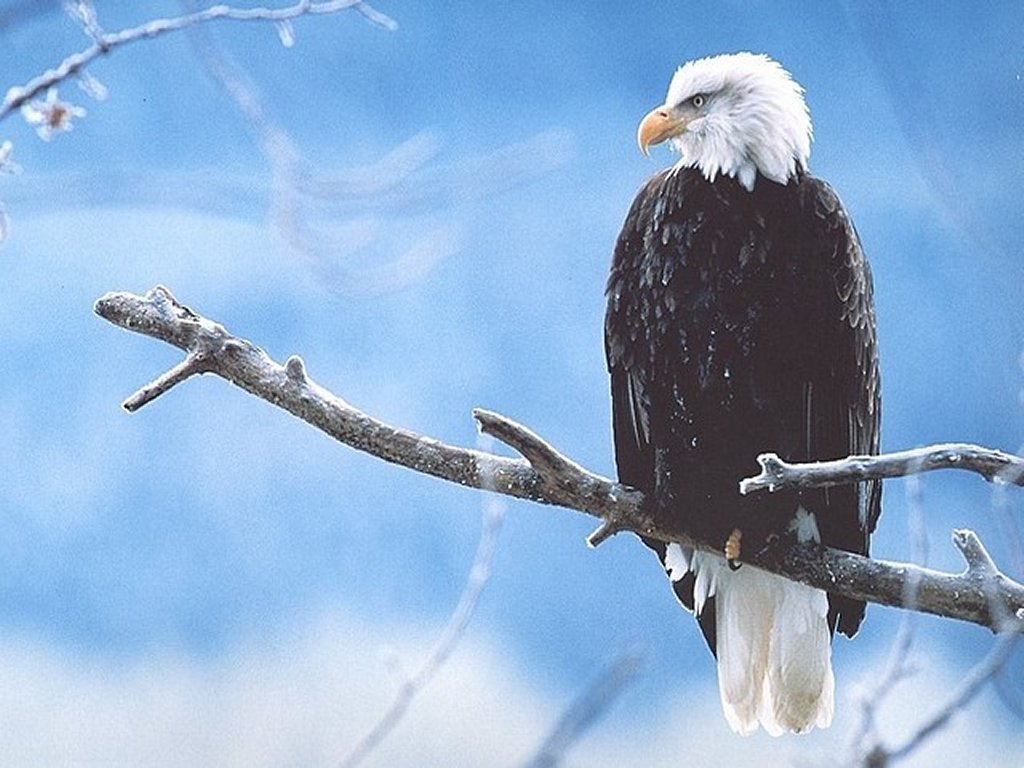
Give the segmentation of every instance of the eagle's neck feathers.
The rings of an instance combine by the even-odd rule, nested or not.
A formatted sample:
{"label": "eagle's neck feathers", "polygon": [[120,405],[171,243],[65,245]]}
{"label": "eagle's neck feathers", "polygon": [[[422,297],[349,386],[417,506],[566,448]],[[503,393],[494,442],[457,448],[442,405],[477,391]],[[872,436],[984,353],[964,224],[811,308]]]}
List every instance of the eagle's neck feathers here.
{"label": "eagle's neck feathers", "polygon": [[800,171],[806,170],[812,135],[811,122],[802,89],[780,65],[766,56],[742,53],[696,60],[677,69],[669,88],[666,104],[681,104],[701,93],[706,100],[706,106],[682,133],[670,140],[681,155],[677,167],[697,167],[710,182],[720,174],[733,177],[748,190],[752,190],[758,174],[783,185]]}

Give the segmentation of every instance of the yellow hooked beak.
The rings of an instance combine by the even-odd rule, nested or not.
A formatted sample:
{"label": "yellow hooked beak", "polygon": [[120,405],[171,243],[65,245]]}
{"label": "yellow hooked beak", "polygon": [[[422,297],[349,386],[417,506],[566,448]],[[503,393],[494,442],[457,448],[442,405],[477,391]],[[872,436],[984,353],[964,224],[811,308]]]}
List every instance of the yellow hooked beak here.
{"label": "yellow hooked beak", "polygon": [[638,127],[637,136],[638,145],[645,156],[649,155],[649,147],[660,143],[683,132],[689,123],[689,119],[679,116],[670,108],[666,106],[661,106],[652,110],[643,118]]}

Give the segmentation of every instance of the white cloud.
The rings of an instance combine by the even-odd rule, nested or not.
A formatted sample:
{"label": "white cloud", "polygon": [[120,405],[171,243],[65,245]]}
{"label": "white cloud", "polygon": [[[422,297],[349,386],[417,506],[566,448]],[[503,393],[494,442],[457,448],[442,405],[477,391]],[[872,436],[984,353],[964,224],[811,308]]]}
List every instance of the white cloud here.
{"label": "white cloud", "polygon": [[[0,755],[5,764],[42,765],[46,764],[275,766],[337,765],[389,703],[399,682],[381,651],[387,644],[407,668],[415,665],[431,645],[432,633],[421,627],[370,625],[327,611],[285,634],[269,635],[220,660],[194,660],[167,651],[128,661],[77,657],[27,641],[4,640],[0,650],[0,721],[3,737]],[[471,636],[409,710],[406,719],[366,764],[370,766],[505,766],[521,764],[540,743],[571,694],[545,691],[496,644]],[[713,679],[679,692],[665,702],[658,720],[642,722],[618,705],[565,759],[568,766],[699,766],[835,765],[845,749],[855,708],[842,700],[834,728],[805,737],[735,737],[722,720]],[[1000,727],[982,701],[960,716],[924,750],[902,766],[1004,765],[1024,754],[1024,734]],[[952,672],[928,668],[907,684],[883,715],[886,733],[902,733],[953,686]]]}
{"label": "white cloud", "polygon": [[[0,754],[5,765],[83,764],[167,766],[192,765],[251,766],[336,765],[388,705],[398,683],[379,651],[385,642],[411,667],[430,647],[431,637],[422,630],[405,627],[366,627],[334,615],[311,620],[292,635],[263,638],[229,659],[200,661],[165,652],[130,661],[79,659],[35,643],[5,640],[0,651],[0,722],[4,736]],[[469,766],[513,763],[525,756],[557,712],[523,681],[518,671],[495,649],[477,641],[464,647],[412,708],[407,718],[367,765],[408,766],[434,765]]]}

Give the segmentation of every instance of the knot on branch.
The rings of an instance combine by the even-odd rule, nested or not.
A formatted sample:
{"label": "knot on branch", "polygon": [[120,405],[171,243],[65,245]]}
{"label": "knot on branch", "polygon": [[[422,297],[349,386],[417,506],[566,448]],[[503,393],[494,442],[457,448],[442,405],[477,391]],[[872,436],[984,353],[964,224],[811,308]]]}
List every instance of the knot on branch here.
{"label": "knot on branch", "polygon": [[285,366],[286,375],[291,382],[296,383],[306,383],[308,379],[304,362],[298,355],[292,355],[287,360]]}

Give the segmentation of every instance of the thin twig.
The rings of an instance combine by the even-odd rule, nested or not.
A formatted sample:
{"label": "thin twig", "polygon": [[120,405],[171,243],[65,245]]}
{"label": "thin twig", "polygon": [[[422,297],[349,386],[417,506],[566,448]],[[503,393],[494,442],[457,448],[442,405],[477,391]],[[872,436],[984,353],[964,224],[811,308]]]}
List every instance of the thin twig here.
{"label": "thin twig", "polygon": [[139,390],[121,404],[127,412],[134,412],[186,379],[196,374],[206,372],[209,364],[205,356],[200,353],[190,352],[182,362],[175,366],[152,382]]}
{"label": "thin twig", "polygon": [[[118,326],[166,341],[189,353],[201,348],[208,356],[208,371],[304,420],[347,445],[393,463],[463,485],[577,510],[604,521],[595,538],[600,539],[617,530],[628,530],[649,538],[719,551],[718,543],[700,541],[674,523],[652,517],[641,492],[590,472],[559,453],[527,428],[489,411],[476,411],[480,430],[511,442],[539,463],[535,466],[525,459],[512,459],[454,446],[375,420],[314,383],[296,358],[283,368],[252,343],[232,336],[222,326],[204,318],[177,302],[167,289],[158,287],[144,296],[122,293],[109,293],[96,302],[95,312]],[[995,630],[1024,607],[1024,586],[978,563],[980,541],[970,532],[958,532],[955,542],[969,561],[968,570],[961,574],[944,573],[907,564],[876,560],[813,543],[795,544],[781,539],[760,551],[745,553],[744,562],[835,594],[976,623]],[[907,579],[917,581],[916,595],[908,605]],[[880,456],[877,460],[886,467],[888,457]]]}

